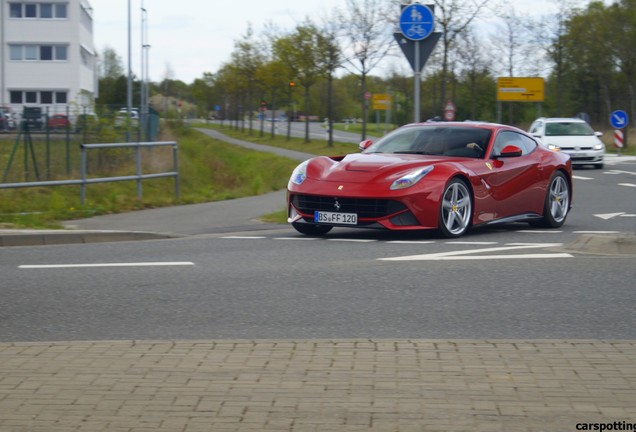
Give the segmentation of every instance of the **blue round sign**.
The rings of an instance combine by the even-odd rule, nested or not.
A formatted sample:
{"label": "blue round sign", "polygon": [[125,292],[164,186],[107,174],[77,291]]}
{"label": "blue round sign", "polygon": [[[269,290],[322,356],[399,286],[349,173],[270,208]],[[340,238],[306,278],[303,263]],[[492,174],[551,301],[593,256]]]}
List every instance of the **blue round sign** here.
{"label": "blue round sign", "polygon": [[628,115],[625,111],[621,110],[617,110],[612,112],[610,116],[610,125],[616,129],[620,129],[625,128],[628,124],[629,120],[628,119]]}
{"label": "blue round sign", "polygon": [[412,4],[403,9],[400,16],[400,30],[405,37],[411,40],[417,41],[425,39],[432,33],[434,26],[434,14],[428,6],[420,4]]}

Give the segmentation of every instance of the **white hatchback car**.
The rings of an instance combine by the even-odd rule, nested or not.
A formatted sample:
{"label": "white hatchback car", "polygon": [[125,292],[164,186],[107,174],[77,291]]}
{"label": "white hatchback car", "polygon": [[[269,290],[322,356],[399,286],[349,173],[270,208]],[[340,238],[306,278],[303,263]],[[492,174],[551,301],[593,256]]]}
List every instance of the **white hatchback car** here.
{"label": "white hatchback car", "polygon": [[603,132],[595,132],[587,122],[581,119],[575,118],[539,118],[533,122],[528,132],[533,136],[537,138],[547,147],[570,155],[573,166],[592,165],[596,168],[603,168],[605,151],[605,145],[599,138]]}

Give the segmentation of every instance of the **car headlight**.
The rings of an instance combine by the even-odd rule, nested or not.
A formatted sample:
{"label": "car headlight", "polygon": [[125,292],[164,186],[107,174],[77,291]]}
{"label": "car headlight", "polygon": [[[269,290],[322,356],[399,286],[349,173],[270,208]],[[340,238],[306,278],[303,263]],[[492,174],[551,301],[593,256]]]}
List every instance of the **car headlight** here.
{"label": "car headlight", "polygon": [[600,150],[604,149],[604,144],[602,143],[598,143],[594,146],[594,150]]}
{"label": "car headlight", "polygon": [[296,167],[292,173],[290,180],[290,182],[295,184],[297,185],[301,185],[305,180],[307,176],[306,177],[306,172],[309,161],[308,159]]}
{"label": "car headlight", "polygon": [[414,185],[420,181],[424,177],[434,169],[434,166],[429,166],[411,171],[405,175],[398,179],[393,182],[390,187],[390,190],[399,190],[408,188]]}
{"label": "car headlight", "polygon": [[558,145],[552,144],[547,144],[546,147],[550,150],[557,152],[560,151],[560,147]]}

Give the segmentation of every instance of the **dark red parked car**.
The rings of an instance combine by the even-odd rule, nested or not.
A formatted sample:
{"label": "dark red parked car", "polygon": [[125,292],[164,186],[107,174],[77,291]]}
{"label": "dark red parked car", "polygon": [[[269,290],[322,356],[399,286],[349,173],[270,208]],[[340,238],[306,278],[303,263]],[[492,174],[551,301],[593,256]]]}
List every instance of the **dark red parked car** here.
{"label": "dark red parked car", "polygon": [[48,128],[50,129],[57,130],[69,128],[71,124],[67,116],[62,114],[56,114],[50,116],[48,120]]}

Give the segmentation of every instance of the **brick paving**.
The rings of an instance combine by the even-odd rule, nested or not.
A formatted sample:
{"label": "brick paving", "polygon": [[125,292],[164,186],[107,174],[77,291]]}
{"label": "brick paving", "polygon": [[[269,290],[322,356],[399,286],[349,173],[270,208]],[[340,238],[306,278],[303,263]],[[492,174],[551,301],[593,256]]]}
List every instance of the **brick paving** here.
{"label": "brick paving", "polygon": [[636,341],[562,340],[295,340],[132,341],[0,343],[0,432],[137,431],[291,431],[295,432],[364,431],[410,432],[415,431],[575,431],[578,423],[636,423]]}

